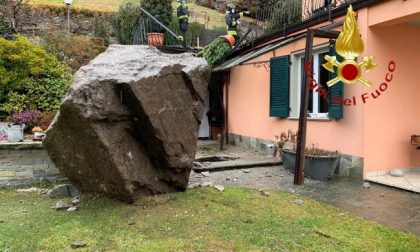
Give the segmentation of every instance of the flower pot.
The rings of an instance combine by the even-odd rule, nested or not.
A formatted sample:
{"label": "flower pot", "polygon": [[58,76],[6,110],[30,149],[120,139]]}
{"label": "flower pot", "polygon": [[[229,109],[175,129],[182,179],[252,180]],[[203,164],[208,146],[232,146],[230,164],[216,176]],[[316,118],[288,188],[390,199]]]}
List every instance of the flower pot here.
{"label": "flower pot", "polygon": [[[331,155],[321,156],[305,156],[304,167],[304,175],[307,177],[318,180],[327,180],[333,177],[335,171],[338,167],[340,163],[341,155],[337,153],[331,153]],[[294,172],[295,166],[296,153],[292,151],[288,150],[282,150],[281,154],[283,165],[287,170]]]}
{"label": "flower pot", "polygon": [[24,140],[24,134],[23,132],[25,128],[25,127],[24,123],[23,125],[0,125],[0,129],[5,132],[7,136],[7,140],[10,142],[20,142]]}
{"label": "flower pot", "polygon": [[219,38],[223,39],[228,42],[231,47],[233,47],[235,44],[235,37],[232,35],[221,35],[223,36],[219,36]]}
{"label": "flower pot", "polygon": [[147,33],[148,44],[152,46],[163,46],[164,37],[163,33]]}

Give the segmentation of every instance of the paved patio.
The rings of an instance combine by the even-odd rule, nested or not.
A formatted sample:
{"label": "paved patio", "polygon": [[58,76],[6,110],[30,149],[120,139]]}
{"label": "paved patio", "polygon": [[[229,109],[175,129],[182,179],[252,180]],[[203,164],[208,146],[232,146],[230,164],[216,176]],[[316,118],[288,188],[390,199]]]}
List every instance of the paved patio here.
{"label": "paved patio", "polygon": [[407,170],[403,171],[403,175],[402,177],[398,177],[392,176],[386,172],[375,175],[374,174],[367,177],[366,180],[369,181],[398,188],[419,193],[420,193],[420,169],[409,169],[411,170]]}
{"label": "paved patio", "polygon": [[235,146],[230,145],[224,146],[224,151],[219,151],[219,144],[215,141],[198,141],[198,149],[196,155],[196,161],[193,167],[194,171],[209,171],[224,170],[246,168],[260,166],[258,167],[269,166],[277,166],[281,165],[281,160],[276,157],[270,156],[263,152],[240,148]]}

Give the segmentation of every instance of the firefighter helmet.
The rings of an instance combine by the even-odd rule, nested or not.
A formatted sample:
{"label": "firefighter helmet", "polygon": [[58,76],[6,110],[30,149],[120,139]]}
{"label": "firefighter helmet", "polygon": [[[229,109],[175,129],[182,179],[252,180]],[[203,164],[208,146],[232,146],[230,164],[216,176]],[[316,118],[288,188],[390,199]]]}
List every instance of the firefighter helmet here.
{"label": "firefighter helmet", "polygon": [[232,12],[233,11],[235,7],[234,4],[230,3],[228,4],[227,4],[226,8],[227,6],[227,11]]}

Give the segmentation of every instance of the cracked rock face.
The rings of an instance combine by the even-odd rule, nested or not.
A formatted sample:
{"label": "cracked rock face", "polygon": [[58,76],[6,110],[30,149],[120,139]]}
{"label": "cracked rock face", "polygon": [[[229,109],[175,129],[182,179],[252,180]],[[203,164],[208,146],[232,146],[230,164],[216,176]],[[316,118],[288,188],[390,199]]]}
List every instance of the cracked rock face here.
{"label": "cracked rock face", "polygon": [[146,195],[172,192],[186,189],[197,146],[197,136],[211,72],[204,59],[194,57],[189,54],[163,54],[153,47],[112,45],[107,50],[77,72],[73,83],[62,103],[59,114],[45,136],[44,145],[50,157],[63,175],[67,176],[76,187],[85,192],[97,192],[129,202]]}

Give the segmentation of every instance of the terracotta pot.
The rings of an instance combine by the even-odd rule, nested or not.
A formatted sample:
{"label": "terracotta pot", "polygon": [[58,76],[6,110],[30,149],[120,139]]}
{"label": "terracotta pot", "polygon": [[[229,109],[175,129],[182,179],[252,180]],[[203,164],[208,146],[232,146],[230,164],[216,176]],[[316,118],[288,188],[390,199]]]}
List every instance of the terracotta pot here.
{"label": "terracotta pot", "polygon": [[147,33],[148,43],[149,45],[156,46],[163,46],[164,37],[163,33]]}
{"label": "terracotta pot", "polygon": [[235,44],[235,40],[234,36],[230,35],[221,35],[223,36],[218,37],[227,41],[232,48]]}

